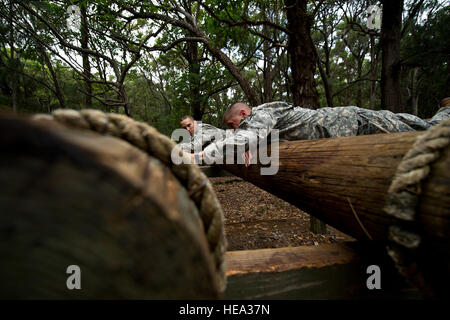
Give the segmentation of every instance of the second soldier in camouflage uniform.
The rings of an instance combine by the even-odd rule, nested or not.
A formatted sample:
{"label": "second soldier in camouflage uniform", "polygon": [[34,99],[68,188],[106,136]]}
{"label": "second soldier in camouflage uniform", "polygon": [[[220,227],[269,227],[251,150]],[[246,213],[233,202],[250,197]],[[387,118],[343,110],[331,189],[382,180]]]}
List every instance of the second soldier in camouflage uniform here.
{"label": "second soldier in camouflage uniform", "polygon": [[190,134],[190,138],[188,142],[179,143],[179,147],[184,151],[188,153],[195,152],[202,150],[207,146],[214,141],[218,139],[219,140],[225,138],[225,131],[208,124],[199,121],[195,121],[191,116],[184,116],[180,122],[181,127],[187,130]]}

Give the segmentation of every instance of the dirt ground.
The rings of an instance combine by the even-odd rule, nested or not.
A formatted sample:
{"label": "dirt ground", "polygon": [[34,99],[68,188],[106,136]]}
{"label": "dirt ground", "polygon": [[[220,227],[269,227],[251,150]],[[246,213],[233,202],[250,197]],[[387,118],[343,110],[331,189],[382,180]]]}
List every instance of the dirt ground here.
{"label": "dirt ground", "polygon": [[[292,246],[317,245],[325,243],[333,243],[354,240],[351,237],[327,225],[327,235],[317,235],[310,231],[310,218],[308,214],[273,195],[237,177],[219,177],[210,179],[214,186],[218,198],[222,205],[225,217],[225,227],[228,243],[228,250],[239,250],[287,247]],[[246,197],[243,191],[251,195]]]}

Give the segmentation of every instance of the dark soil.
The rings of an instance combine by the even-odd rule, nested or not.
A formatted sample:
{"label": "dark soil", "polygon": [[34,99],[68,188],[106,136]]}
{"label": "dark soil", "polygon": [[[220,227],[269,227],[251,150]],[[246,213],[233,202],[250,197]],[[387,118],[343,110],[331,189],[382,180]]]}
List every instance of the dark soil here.
{"label": "dark soil", "polygon": [[317,245],[325,243],[332,243],[355,240],[349,236],[327,225],[327,234],[319,235],[310,232],[310,216],[306,213],[275,196],[237,177],[219,177],[210,179],[214,186],[218,198],[222,205],[225,217],[225,227],[228,243],[228,250],[239,250],[287,247],[292,246]]}

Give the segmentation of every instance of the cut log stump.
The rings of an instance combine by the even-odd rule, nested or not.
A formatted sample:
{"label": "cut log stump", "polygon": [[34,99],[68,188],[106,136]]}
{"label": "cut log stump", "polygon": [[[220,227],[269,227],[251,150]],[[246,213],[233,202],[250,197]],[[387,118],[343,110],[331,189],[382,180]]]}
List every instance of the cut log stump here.
{"label": "cut log stump", "polygon": [[[54,125],[48,126],[17,118],[3,117],[0,121],[0,140],[2,151],[0,162],[0,298],[39,299],[149,299],[162,298],[167,299],[216,298],[220,296],[214,266],[198,211],[190,197],[168,168],[160,162],[122,140],[87,132],[72,130]],[[80,267],[81,289],[69,290],[67,284],[76,281],[73,274],[67,273],[68,267],[74,265]]]}

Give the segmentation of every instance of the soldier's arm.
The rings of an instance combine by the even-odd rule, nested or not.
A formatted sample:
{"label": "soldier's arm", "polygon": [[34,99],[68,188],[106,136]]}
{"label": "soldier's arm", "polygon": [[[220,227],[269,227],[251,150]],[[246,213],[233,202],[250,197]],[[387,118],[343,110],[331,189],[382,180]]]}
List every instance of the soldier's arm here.
{"label": "soldier's arm", "polygon": [[209,145],[214,142],[223,140],[225,137],[225,131],[223,130],[210,125],[208,125],[203,127],[202,133],[201,135],[201,139],[195,141],[195,147],[197,152],[201,150],[202,150]]}
{"label": "soldier's arm", "polygon": [[183,151],[187,153],[191,153],[194,149],[193,148],[193,144],[192,142],[188,142],[186,143],[181,143],[177,145],[183,150]]}
{"label": "soldier's arm", "polygon": [[204,159],[211,163],[213,159],[217,160],[224,159],[226,155],[226,150],[235,150],[240,147],[246,151],[251,144],[256,144],[259,140],[267,138],[271,131],[276,126],[276,120],[271,113],[261,109],[259,112],[250,115],[241,124],[237,130],[233,133],[228,132],[227,136],[223,139],[212,143],[204,149],[203,156]]}
{"label": "soldier's arm", "polygon": [[439,123],[440,122],[449,118],[450,118],[450,106],[445,106],[438,110],[438,111],[432,118],[429,122],[430,125],[434,125]]}
{"label": "soldier's arm", "polygon": [[427,130],[430,126],[430,124],[426,121],[418,117],[411,114],[403,113],[396,113],[397,118],[400,120],[404,123],[410,126],[412,129],[417,130]]}

